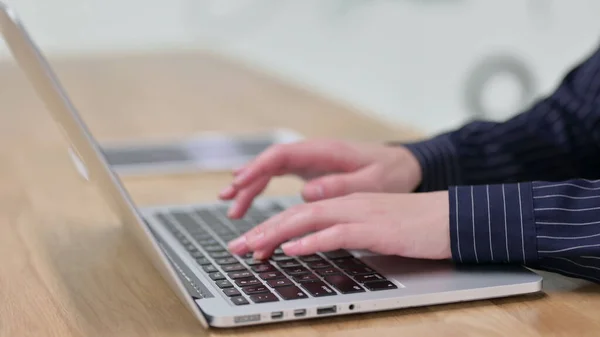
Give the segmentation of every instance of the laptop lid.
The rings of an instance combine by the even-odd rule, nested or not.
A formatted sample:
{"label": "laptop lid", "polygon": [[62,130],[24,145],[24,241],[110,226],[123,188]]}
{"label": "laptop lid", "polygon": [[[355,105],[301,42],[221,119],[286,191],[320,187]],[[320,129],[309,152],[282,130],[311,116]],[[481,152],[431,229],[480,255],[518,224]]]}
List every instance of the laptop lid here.
{"label": "laptop lid", "polygon": [[100,191],[127,229],[132,234],[141,247],[181,300],[197,317],[206,328],[208,323],[188,294],[173,268],[148,227],[140,216],[133,202],[117,176],[110,168],[96,141],[79,115],[49,64],[16,15],[8,6],[0,2],[0,31],[17,63],[29,80],[72,147],[71,153],[76,162],[77,168],[89,181],[96,183]]}

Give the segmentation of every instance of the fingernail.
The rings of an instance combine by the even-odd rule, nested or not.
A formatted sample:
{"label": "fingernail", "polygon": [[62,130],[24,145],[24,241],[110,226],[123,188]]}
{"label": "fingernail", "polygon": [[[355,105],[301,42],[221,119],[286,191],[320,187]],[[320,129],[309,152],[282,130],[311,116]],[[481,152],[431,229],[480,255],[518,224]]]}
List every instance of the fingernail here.
{"label": "fingernail", "polygon": [[320,185],[316,185],[318,186],[311,186],[307,189],[306,193],[306,197],[311,200],[319,200],[323,198],[324,196],[324,191],[322,186]]}
{"label": "fingernail", "polygon": [[266,257],[264,252],[258,251],[256,252],[254,252],[253,257],[254,260],[264,260]]}
{"label": "fingernail", "polygon": [[229,186],[227,187],[221,191],[219,195],[222,197],[227,197],[231,195],[235,190],[233,186]]}
{"label": "fingernail", "polygon": [[235,251],[239,251],[245,248],[246,248],[246,237],[244,236],[242,236],[238,238],[230,242],[229,241],[228,247],[230,250]]}

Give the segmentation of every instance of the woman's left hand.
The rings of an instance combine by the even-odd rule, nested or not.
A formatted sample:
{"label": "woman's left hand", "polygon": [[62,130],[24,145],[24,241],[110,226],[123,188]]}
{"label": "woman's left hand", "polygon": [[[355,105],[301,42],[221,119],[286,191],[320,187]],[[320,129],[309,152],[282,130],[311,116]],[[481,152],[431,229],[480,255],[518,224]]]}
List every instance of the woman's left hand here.
{"label": "woman's left hand", "polygon": [[361,193],[304,204],[293,207],[269,219],[230,243],[229,248],[232,253],[241,255],[252,251],[256,259],[266,259],[283,243],[282,248],[287,255],[294,256],[304,255],[341,249],[359,249],[387,255],[397,255],[412,258],[437,259],[446,259],[451,257],[449,222],[449,203],[447,191],[437,192],[410,194]]}

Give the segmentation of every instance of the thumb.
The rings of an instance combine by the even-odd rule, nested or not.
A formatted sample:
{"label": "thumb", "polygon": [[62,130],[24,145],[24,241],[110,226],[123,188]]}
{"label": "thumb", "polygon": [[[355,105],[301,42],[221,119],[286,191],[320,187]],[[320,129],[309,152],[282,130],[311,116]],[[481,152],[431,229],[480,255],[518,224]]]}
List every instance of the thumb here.
{"label": "thumb", "polygon": [[373,192],[378,190],[378,183],[376,178],[371,170],[360,170],[351,173],[333,174],[315,179],[307,183],[304,187],[302,193],[303,198],[308,202],[344,196],[356,192]]}

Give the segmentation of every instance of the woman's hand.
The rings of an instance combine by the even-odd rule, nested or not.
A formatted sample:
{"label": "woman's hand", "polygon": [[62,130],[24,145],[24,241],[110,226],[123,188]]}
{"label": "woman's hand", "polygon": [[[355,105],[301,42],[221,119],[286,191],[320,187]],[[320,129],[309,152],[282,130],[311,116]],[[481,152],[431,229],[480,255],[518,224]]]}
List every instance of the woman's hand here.
{"label": "woman's hand", "polygon": [[292,174],[302,177],[308,183],[303,187],[302,195],[305,200],[311,202],[338,197],[358,192],[411,192],[421,183],[421,168],[415,157],[403,146],[387,146],[379,144],[374,145],[330,140],[314,140],[289,144],[275,145],[261,154],[255,159],[236,172],[232,185],[223,190],[219,195],[222,200],[236,199],[228,214],[233,218],[242,217],[256,196],[264,190],[273,176]]}
{"label": "woman's hand", "polygon": [[299,205],[276,215],[230,243],[229,248],[234,254],[245,254],[253,251],[255,259],[263,259],[269,257],[275,249],[283,243],[282,248],[286,254],[292,256],[305,255],[339,249],[362,249],[386,255],[396,255],[413,258],[444,259],[451,258],[449,222],[449,208],[448,191],[428,193],[406,194],[361,193]]}

